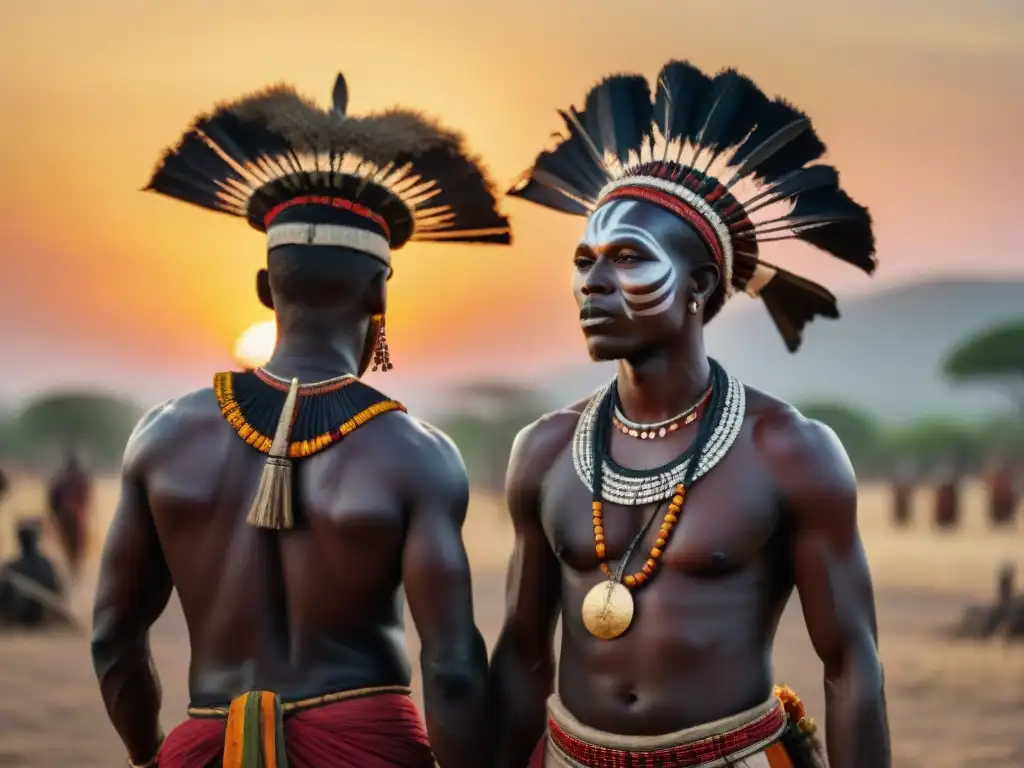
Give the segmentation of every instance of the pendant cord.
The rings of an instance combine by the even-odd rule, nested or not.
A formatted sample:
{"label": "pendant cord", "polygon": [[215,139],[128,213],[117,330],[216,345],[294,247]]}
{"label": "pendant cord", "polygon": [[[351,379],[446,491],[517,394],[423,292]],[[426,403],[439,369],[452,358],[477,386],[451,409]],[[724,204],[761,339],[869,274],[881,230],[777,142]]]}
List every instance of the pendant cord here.
{"label": "pendant cord", "polygon": [[[728,383],[724,370],[714,360],[709,358],[711,369],[711,397],[706,418],[702,420],[693,443],[682,455],[693,452],[681,485],[688,490],[692,486],[694,476],[698,468],[701,456],[723,413]],[[602,480],[601,476],[606,453],[610,450],[610,416],[617,394],[617,389],[613,384],[599,404],[593,438],[593,474],[592,497],[594,502],[603,502],[601,491]],[[634,550],[646,536],[658,515],[662,503],[658,503],[646,522],[626,550],[610,580],[620,584]]]}
{"label": "pendant cord", "polygon": [[660,502],[656,504],[654,509],[647,521],[633,540],[622,557],[611,579],[617,583],[621,583],[629,561],[636,548],[646,536],[650,529],[654,521],[658,516],[660,510],[665,502]]}

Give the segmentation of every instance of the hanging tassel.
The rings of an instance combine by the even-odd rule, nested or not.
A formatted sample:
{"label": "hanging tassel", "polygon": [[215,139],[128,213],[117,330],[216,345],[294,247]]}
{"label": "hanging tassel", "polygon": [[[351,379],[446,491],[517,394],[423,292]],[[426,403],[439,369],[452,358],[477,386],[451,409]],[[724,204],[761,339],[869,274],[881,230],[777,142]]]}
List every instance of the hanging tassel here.
{"label": "hanging tassel", "polygon": [[247,518],[247,523],[256,527],[278,530],[293,528],[292,499],[292,468],[290,460],[287,458],[290,432],[297,404],[299,383],[298,378],[293,378],[281,412],[268,458],[264,467],[253,503]]}
{"label": "hanging tassel", "polygon": [[288,768],[288,761],[284,746],[283,729],[283,712],[279,697],[268,691],[251,691],[235,698],[231,703],[227,719],[224,751],[222,764],[224,768]]}

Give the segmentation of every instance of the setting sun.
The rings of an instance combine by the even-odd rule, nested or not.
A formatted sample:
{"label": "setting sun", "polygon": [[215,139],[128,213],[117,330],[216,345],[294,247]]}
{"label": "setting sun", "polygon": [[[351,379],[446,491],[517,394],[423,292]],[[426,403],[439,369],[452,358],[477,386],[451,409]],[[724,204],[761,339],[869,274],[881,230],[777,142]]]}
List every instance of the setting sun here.
{"label": "setting sun", "polygon": [[247,368],[257,367],[265,364],[272,354],[276,338],[276,325],[274,321],[264,321],[253,324],[238,337],[234,347],[234,354],[237,361]]}

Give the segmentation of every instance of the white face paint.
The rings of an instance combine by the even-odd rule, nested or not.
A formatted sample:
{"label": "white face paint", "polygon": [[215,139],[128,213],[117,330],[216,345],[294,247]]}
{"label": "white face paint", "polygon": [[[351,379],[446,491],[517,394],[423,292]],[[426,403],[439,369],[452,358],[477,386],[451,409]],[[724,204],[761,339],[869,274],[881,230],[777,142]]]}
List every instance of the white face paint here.
{"label": "white face paint", "polygon": [[[677,299],[679,288],[679,271],[675,262],[663,245],[645,229],[623,221],[627,214],[641,204],[635,201],[623,200],[599,208],[588,219],[582,243],[597,251],[609,244],[624,241],[643,246],[643,260],[616,271],[626,314],[629,318],[661,314],[673,306]],[[577,269],[574,280],[574,288],[578,298],[581,294],[581,286],[586,276]]]}

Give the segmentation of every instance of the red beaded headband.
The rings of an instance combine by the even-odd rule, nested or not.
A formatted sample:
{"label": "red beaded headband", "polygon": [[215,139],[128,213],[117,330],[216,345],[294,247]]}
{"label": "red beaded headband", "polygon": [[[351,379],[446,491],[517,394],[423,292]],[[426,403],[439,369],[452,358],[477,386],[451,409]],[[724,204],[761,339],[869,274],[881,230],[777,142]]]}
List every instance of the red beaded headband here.
{"label": "red beaded headband", "polygon": [[390,230],[383,217],[366,207],[341,198],[316,195],[305,195],[288,200],[273,207],[264,218],[264,228],[268,230],[273,219],[283,211],[289,208],[300,205],[322,205],[345,210],[370,220],[383,231],[385,238],[390,239]]}
{"label": "red beaded headband", "polygon": [[623,198],[636,199],[656,205],[682,218],[695,229],[716,260],[721,265],[723,261],[723,248],[713,227],[701,213],[677,197],[660,190],[638,186],[624,186],[615,189],[605,195],[600,204],[616,199]]}
{"label": "red beaded headband", "polygon": [[716,189],[709,195],[702,194],[683,183],[678,183],[671,178],[642,174],[631,174],[611,182],[604,188],[598,198],[597,207],[612,199],[619,198],[635,199],[651,203],[679,216],[694,228],[715,259],[722,273],[722,285],[727,298],[736,291],[733,282],[733,264],[734,246],[732,229],[714,205],[715,200],[720,198],[723,190]]}

